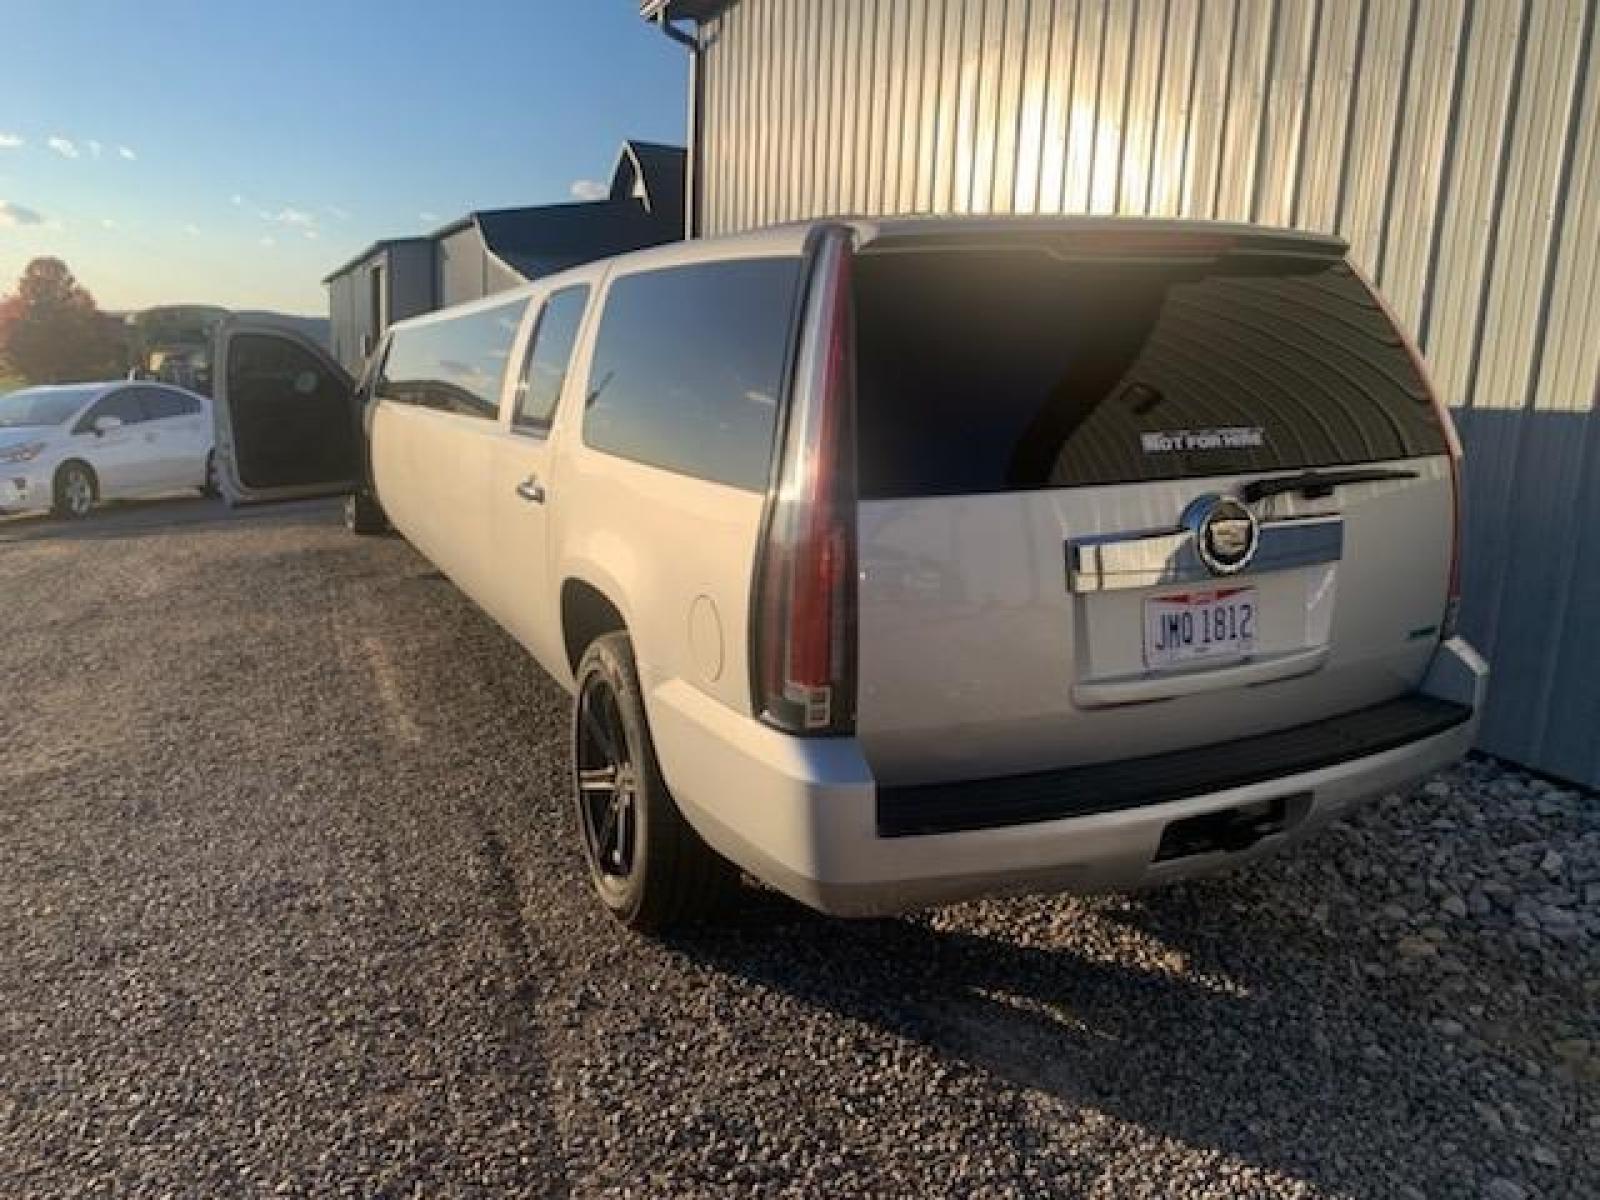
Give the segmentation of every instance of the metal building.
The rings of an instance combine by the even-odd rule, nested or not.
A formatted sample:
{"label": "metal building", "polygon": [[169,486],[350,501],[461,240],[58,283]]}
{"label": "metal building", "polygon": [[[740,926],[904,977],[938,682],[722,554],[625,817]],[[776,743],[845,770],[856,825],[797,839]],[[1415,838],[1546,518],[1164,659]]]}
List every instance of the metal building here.
{"label": "metal building", "polygon": [[1465,628],[1496,669],[1482,740],[1485,749],[1562,776],[1600,785],[1600,256],[1600,0],[645,0],[641,12],[692,43],[692,210],[705,234],[836,212],[1100,212],[1240,220],[1339,232],[1417,337],[1458,419],[1469,454]]}
{"label": "metal building", "polygon": [[475,211],[424,236],[380,240],[329,274],[323,281],[329,288],[333,354],[352,372],[357,372],[371,349],[392,322],[450,305],[467,302],[594,259],[682,238],[684,229],[685,153],[682,148],[629,140],[620,150],[607,197],[601,200],[522,208]]}

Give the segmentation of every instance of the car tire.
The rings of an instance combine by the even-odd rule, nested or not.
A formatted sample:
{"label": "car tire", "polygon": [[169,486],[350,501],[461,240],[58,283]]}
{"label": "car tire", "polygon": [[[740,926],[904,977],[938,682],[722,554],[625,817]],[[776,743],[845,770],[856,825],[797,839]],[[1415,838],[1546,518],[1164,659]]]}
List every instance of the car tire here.
{"label": "car tire", "polygon": [[376,535],[388,532],[389,524],[380,504],[370,493],[363,491],[349,494],[344,501],[344,521],[347,529],[357,535]]}
{"label": "car tire", "polygon": [[69,461],[58,468],[53,481],[53,503],[52,510],[56,516],[66,519],[81,519],[88,516],[98,498],[98,482],[94,472],[87,464],[80,461]]}
{"label": "car tire", "polygon": [[627,928],[655,934],[706,917],[727,899],[739,879],[733,866],[713,851],[683,817],[662,778],[646,717],[630,637],[621,631],[600,637],[589,646],[578,667],[572,730],[574,802],[580,844],[591,881],[608,912]]}

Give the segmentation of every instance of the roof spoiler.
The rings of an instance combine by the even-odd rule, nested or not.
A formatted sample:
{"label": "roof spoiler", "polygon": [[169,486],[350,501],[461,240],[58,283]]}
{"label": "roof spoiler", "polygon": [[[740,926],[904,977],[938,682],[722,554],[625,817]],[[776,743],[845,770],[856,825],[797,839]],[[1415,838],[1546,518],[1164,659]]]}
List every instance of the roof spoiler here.
{"label": "roof spoiler", "polygon": [[856,221],[860,251],[895,251],[932,248],[976,248],[1025,241],[1070,258],[1169,259],[1253,255],[1341,260],[1348,251],[1348,242],[1336,236],[1309,231],[1231,223],[1119,217],[1030,217],[888,218]]}

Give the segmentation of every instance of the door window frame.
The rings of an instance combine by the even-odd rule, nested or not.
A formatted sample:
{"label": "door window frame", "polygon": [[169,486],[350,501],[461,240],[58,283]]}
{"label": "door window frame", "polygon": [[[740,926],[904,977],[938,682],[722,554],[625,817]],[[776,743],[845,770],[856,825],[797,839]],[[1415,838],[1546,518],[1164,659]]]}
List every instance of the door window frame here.
{"label": "door window frame", "polygon": [[[144,423],[150,419],[144,412],[143,403],[138,386],[122,386],[107,392],[94,401],[73,427],[72,434],[97,434],[93,423],[100,415],[115,415],[122,419],[124,428]],[[120,398],[126,398],[126,402],[130,402],[138,415],[131,420],[117,413],[106,414],[103,410],[106,405]]]}
{"label": "door window frame", "polygon": [[[525,347],[521,369],[512,386],[509,429],[513,434],[540,440],[548,439],[561,407],[581,346],[584,326],[590,312],[595,291],[592,282],[584,280],[564,285],[552,291],[540,300]],[[540,335],[553,301],[574,292],[581,293],[582,305],[569,349],[561,383],[548,416],[536,419],[523,417],[521,413],[522,404],[527,392]]]}

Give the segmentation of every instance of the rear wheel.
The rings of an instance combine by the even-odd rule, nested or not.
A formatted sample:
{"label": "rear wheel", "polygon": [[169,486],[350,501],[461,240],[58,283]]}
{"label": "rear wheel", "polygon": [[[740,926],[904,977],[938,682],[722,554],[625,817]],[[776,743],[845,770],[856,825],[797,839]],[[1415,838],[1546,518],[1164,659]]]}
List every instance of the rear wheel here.
{"label": "rear wheel", "polygon": [[72,519],[81,519],[90,513],[97,497],[97,483],[93,471],[86,464],[79,462],[69,462],[60,467],[55,476],[53,494],[54,499],[53,510],[56,516]]}
{"label": "rear wheel", "polygon": [[347,530],[358,535],[380,534],[386,532],[389,526],[381,505],[369,492],[359,491],[346,496],[344,507],[344,519]]}
{"label": "rear wheel", "polygon": [[612,633],[593,641],[580,662],[573,729],[573,750],[577,820],[585,859],[592,881],[607,910],[624,925],[642,932],[657,932],[708,914],[738,880],[732,867],[707,845],[681,815],[661,776],[647,724],[630,641],[626,633]]}

